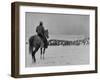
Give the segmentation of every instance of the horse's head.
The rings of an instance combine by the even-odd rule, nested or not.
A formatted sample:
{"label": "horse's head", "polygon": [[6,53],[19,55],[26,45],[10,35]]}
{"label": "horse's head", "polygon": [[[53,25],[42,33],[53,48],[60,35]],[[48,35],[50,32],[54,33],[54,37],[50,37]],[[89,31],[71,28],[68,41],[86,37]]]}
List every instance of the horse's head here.
{"label": "horse's head", "polygon": [[49,33],[47,28],[45,31],[45,34],[46,38],[49,38]]}

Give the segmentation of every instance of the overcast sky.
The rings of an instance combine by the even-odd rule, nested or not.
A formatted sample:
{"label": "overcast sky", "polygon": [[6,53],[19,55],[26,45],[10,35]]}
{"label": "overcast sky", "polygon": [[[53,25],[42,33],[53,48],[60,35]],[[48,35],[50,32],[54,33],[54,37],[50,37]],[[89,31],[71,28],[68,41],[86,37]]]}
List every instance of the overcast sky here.
{"label": "overcast sky", "polygon": [[89,35],[89,15],[77,15],[71,14],[73,15],[69,14],[64,14],[66,15],[62,14],[54,14],[38,13],[26,12],[25,16],[26,34],[27,36],[31,34],[31,35],[35,33],[36,29],[36,28],[39,24],[40,21],[42,21],[45,28],[49,30],[49,34],[52,35]]}

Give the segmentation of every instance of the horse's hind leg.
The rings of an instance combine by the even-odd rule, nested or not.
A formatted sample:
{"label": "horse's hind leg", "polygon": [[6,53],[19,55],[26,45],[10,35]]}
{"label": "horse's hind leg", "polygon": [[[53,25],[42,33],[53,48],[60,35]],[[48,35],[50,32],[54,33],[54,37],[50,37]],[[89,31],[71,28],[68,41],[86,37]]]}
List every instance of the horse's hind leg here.
{"label": "horse's hind leg", "polygon": [[35,49],[32,53],[32,58],[34,61],[35,63],[36,61],[35,55],[39,48],[38,46],[36,49],[35,47]]}
{"label": "horse's hind leg", "polygon": [[36,62],[35,53],[33,50],[32,54],[32,58],[34,61],[35,62]]}

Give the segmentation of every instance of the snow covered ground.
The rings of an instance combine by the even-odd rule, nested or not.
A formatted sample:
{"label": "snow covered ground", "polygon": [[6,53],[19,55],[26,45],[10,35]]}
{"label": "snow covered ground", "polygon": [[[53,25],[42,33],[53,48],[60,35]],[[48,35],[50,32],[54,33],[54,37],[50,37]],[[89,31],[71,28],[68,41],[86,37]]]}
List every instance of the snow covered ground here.
{"label": "snow covered ground", "polygon": [[29,55],[28,47],[28,43],[26,46],[25,61],[25,66],[28,67],[32,67],[47,66],[53,66],[68,65],[78,65],[82,64],[80,65],[85,64],[89,64],[89,45],[72,46],[49,46],[47,50],[46,48],[45,56],[45,59],[43,60],[44,59],[40,59],[40,50],[38,50],[38,52],[36,54],[36,58],[37,62],[36,63],[32,63],[32,58],[30,54]]}

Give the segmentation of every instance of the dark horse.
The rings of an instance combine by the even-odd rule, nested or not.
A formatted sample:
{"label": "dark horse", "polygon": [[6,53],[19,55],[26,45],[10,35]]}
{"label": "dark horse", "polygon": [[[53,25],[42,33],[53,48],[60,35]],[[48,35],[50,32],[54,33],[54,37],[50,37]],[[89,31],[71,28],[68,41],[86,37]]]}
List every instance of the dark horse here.
{"label": "dark horse", "polygon": [[[42,55],[44,60],[44,55],[45,51],[46,47],[45,49],[44,43],[38,35],[33,35],[35,36],[31,36],[29,39],[29,53],[31,53],[32,57],[32,58],[34,61],[35,63],[36,61],[35,55],[39,48],[40,48],[41,52],[41,54],[40,58],[42,58]],[[49,38],[48,34],[48,30],[45,30],[44,34],[46,38]]]}

